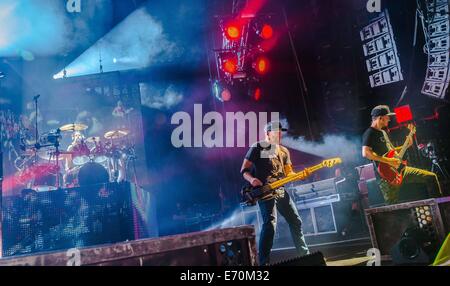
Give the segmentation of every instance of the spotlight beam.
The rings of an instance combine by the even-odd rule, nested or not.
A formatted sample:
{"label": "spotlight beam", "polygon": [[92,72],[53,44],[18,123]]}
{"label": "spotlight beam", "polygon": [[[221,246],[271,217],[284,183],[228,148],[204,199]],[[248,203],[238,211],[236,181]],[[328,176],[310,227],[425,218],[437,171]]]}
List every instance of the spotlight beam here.
{"label": "spotlight beam", "polygon": [[[96,74],[102,72],[109,72],[143,68],[155,64],[168,62],[179,55],[179,48],[172,42],[168,40],[165,34],[162,25],[149,15],[144,6],[132,13],[102,38],[65,68],[68,77]],[[64,69],[53,76],[54,79],[59,79],[64,77]]]}

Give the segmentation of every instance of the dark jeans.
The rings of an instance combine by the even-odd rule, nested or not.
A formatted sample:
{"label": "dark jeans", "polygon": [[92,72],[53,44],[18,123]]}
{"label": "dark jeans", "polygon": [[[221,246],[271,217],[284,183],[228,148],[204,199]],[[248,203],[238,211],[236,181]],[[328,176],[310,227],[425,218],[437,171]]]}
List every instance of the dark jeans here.
{"label": "dark jeans", "polygon": [[277,210],[285,219],[289,226],[294,243],[298,253],[301,256],[309,254],[309,251],[305,241],[301,226],[302,223],[296,207],[294,203],[287,192],[283,190],[279,190],[277,195],[272,199],[258,202],[262,217],[263,223],[259,241],[259,265],[267,265],[270,260],[270,252],[272,247],[277,221]]}
{"label": "dark jeans", "polygon": [[[416,168],[410,167],[406,167],[403,176],[403,184],[414,183],[421,183],[426,184],[428,189],[428,193],[430,197],[438,197],[442,195],[438,179],[435,173],[428,171]],[[380,181],[380,189],[382,193],[385,200],[386,204],[394,204],[398,203],[399,199],[400,186],[395,186],[391,185],[382,178]]]}

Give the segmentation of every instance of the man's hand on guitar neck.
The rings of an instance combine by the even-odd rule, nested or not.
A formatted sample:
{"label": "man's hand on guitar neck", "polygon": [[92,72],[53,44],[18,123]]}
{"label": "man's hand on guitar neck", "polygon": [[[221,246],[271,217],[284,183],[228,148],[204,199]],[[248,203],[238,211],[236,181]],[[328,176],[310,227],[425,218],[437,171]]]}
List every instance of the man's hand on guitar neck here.
{"label": "man's hand on guitar neck", "polygon": [[408,143],[407,144],[408,148],[412,146],[413,144],[413,140],[412,136],[408,136],[406,139],[406,140]]}

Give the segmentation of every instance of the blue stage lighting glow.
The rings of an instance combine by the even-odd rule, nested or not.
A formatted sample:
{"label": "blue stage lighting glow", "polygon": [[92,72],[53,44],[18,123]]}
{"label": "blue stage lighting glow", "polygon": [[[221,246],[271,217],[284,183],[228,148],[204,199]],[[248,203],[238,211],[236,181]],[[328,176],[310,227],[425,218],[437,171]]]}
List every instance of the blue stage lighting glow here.
{"label": "blue stage lighting glow", "polygon": [[[105,27],[96,23],[106,23],[105,19],[111,18],[110,7],[108,4],[112,0],[98,0],[87,5],[84,11],[75,19],[67,13],[66,8],[65,1],[57,0],[0,0],[0,57],[15,57],[20,56],[27,60],[31,60],[38,56],[45,56],[58,55],[71,50],[78,46],[86,44],[96,38],[98,34],[104,34]],[[95,12],[95,17],[90,16]]]}

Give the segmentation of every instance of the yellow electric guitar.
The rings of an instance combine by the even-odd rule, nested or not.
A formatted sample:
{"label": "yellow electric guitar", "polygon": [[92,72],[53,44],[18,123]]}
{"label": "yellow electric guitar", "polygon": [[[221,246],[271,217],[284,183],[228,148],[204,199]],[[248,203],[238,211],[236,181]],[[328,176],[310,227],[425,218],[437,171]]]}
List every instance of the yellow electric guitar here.
{"label": "yellow electric guitar", "polygon": [[288,183],[300,180],[303,180],[310,176],[313,173],[323,168],[330,168],[338,164],[342,163],[342,159],[337,157],[325,160],[321,163],[296,173],[290,175],[284,178],[263,186],[258,187],[246,186],[242,189],[243,200],[242,204],[249,205],[255,205],[257,201],[261,199],[265,199],[273,195],[274,191]]}

